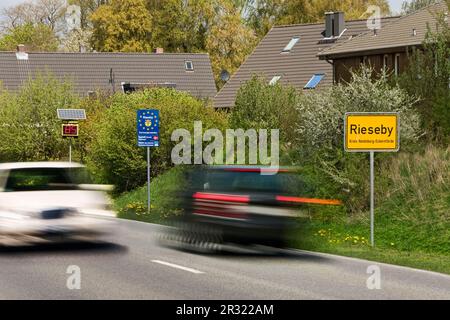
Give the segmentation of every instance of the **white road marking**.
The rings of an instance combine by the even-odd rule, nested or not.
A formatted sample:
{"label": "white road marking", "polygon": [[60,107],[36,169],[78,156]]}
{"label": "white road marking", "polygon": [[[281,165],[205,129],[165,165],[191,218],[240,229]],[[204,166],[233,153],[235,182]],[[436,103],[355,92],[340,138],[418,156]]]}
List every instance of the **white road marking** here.
{"label": "white road marking", "polygon": [[178,265],[163,261],[159,260],[152,260],[152,262],[164,265],[175,268],[190,272],[196,274],[203,274],[204,272],[194,269]]}

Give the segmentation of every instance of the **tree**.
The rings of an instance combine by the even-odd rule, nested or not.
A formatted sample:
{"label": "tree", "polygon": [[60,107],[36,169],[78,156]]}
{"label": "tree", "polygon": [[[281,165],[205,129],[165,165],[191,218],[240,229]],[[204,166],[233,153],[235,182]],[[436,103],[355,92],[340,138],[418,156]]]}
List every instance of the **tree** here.
{"label": "tree", "polygon": [[[430,140],[438,139],[448,143],[450,134],[450,92],[449,88],[450,74],[450,28],[448,24],[448,19],[444,13],[437,15],[437,30],[431,25],[421,48],[415,49],[410,53],[409,62],[409,66],[399,79],[400,86],[404,88],[412,95],[419,97],[420,101],[417,105],[417,109],[421,113],[424,127],[430,135]],[[450,6],[450,1],[447,1],[447,5]]]}
{"label": "tree", "polygon": [[15,28],[28,23],[36,23],[36,14],[34,4],[31,2],[27,2],[14,6],[13,6],[2,9],[1,13],[2,17],[2,31],[7,32]]}
{"label": "tree", "polygon": [[166,0],[163,5],[157,1],[147,1],[147,6],[152,15],[153,25],[152,29],[154,46],[158,47],[162,47],[169,52],[195,52],[204,51],[206,46],[206,38],[218,10],[219,1],[201,0],[194,1]]}
{"label": "tree", "polygon": [[74,29],[68,33],[62,41],[61,46],[62,44],[62,50],[66,52],[89,52],[93,50],[90,45],[90,41],[92,34],[92,32],[88,30],[78,29]]}
{"label": "tree", "polygon": [[423,8],[429,5],[437,2],[439,0],[411,0],[409,1],[403,1],[402,6],[402,14],[404,15],[409,14],[413,12]]}
{"label": "tree", "polygon": [[66,0],[38,0],[35,5],[35,11],[37,15],[38,22],[49,26],[53,31],[57,31],[57,27],[58,25],[64,17],[65,12],[66,8]]}
{"label": "tree", "polygon": [[17,45],[22,44],[26,45],[28,51],[39,51],[46,52],[57,51],[59,42],[57,38],[49,26],[42,24],[38,24],[34,25],[29,23],[21,25],[11,30],[0,39],[0,50],[7,51],[16,51]]}
{"label": "tree", "polygon": [[149,52],[152,48],[151,40],[152,24],[152,19],[150,14],[146,7],[144,0],[111,0],[109,4],[101,5],[91,16],[91,20],[93,24],[92,44],[94,49],[99,51],[112,52],[116,51],[123,52]]}
{"label": "tree", "polygon": [[368,17],[367,12],[369,5],[375,5],[380,7],[382,14],[390,14],[390,9],[387,0],[342,0],[338,1],[332,0],[285,0],[283,3],[283,8],[276,19],[276,23],[281,24],[311,23],[323,21],[325,12],[330,11],[344,11],[346,19],[360,19],[366,17]]}
{"label": "tree", "polygon": [[213,69],[217,83],[219,87],[223,85],[220,74],[223,69],[233,74],[244,61],[244,60],[252,51],[256,42],[256,37],[250,27],[246,26],[243,22],[239,11],[234,7],[228,3],[223,6],[221,11],[218,15],[208,35],[206,42],[206,49],[210,55]]}
{"label": "tree", "polygon": [[66,7],[66,3],[65,0],[39,0],[30,1],[3,9],[2,11],[3,21],[2,20],[3,28],[6,31],[28,23],[35,24],[44,24],[50,27],[54,31],[59,31],[58,29],[61,25],[64,15]]}
{"label": "tree", "polygon": [[254,0],[249,8],[246,20],[248,25],[251,26],[259,38],[263,37],[270,29],[273,25],[278,24],[314,23],[323,21],[325,12],[330,11],[344,11],[346,19],[359,19],[370,16],[366,12],[370,4],[379,6],[382,14],[390,14],[389,6],[387,0],[343,0],[339,1],[333,0]]}
{"label": "tree", "polygon": [[246,19],[247,24],[253,29],[256,35],[260,38],[264,37],[265,35],[275,23],[278,18],[282,15],[283,9],[282,4],[283,0],[256,0],[253,4],[249,9]]}

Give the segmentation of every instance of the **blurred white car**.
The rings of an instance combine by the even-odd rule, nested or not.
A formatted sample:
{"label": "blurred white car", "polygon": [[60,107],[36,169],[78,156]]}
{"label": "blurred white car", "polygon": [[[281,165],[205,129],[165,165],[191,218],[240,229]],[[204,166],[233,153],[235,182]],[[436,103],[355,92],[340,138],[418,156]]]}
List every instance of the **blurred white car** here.
{"label": "blurred white car", "polygon": [[108,186],[89,184],[89,177],[84,166],[76,163],[56,162],[30,162],[28,163],[6,163],[0,164],[0,244],[10,244],[45,241],[65,241],[69,239],[80,240],[95,240],[113,231],[115,213],[110,209],[111,205],[106,193]]}

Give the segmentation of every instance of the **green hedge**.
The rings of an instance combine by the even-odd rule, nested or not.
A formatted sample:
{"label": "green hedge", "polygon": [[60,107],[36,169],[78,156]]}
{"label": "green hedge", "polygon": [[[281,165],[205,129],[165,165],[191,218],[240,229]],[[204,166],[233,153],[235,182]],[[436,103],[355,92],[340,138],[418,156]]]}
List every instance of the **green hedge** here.
{"label": "green hedge", "polygon": [[227,115],[213,110],[206,102],[196,99],[187,93],[169,89],[152,89],[131,94],[116,94],[110,99],[108,108],[103,110],[99,109],[100,114],[94,116],[95,120],[88,128],[91,141],[87,147],[87,162],[91,170],[102,182],[114,184],[118,193],[123,192],[143,185],[146,180],[146,149],[137,147],[136,132],[136,110],[141,109],[160,109],[160,147],[151,149],[151,157],[152,175],[158,175],[172,166],[171,155],[172,148],[177,143],[171,141],[171,134],[175,129],[184,128],[193,133],[194,121],[202,121],[203,129],[216,128],[223,130],[227,127]]}

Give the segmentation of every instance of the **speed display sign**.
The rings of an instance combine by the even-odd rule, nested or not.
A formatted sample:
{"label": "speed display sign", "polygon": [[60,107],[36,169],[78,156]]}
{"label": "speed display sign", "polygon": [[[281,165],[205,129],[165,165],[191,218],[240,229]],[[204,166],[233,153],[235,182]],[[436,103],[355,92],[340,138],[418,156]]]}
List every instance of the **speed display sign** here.
{"label": "speed display sign", "polygon": [[65,137],[78,137],[79,133],[79,129],[78,124],[74,123],[65,123],[63,124],[62,125],[62,136]]}

